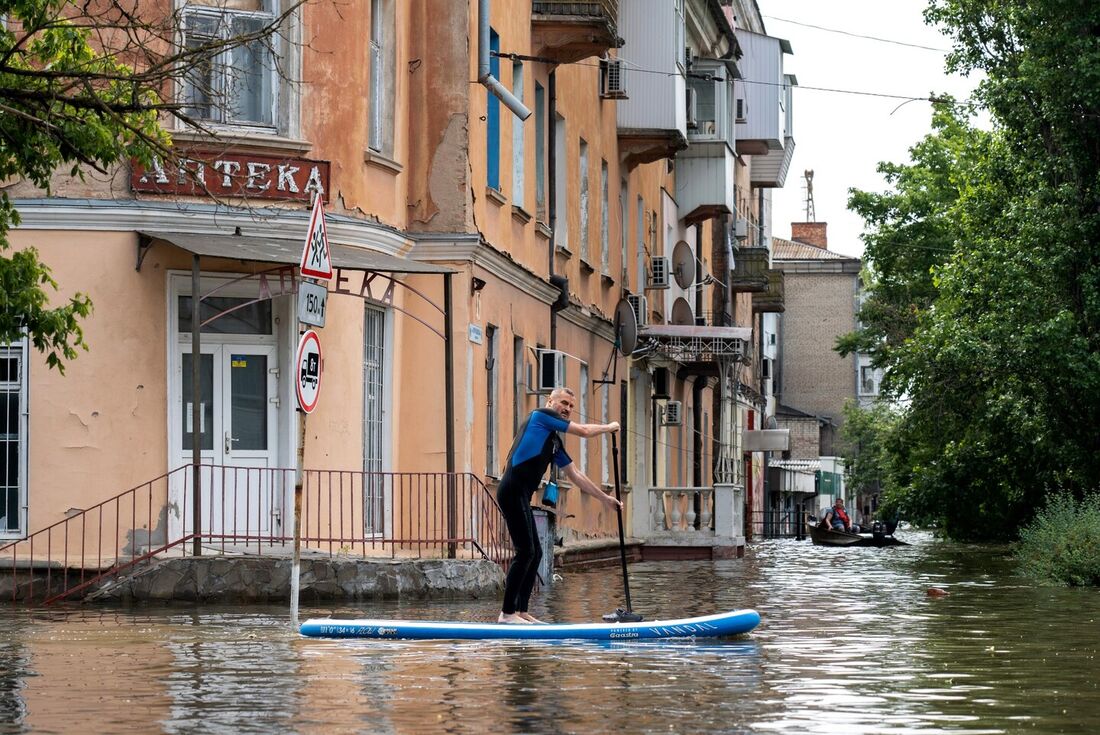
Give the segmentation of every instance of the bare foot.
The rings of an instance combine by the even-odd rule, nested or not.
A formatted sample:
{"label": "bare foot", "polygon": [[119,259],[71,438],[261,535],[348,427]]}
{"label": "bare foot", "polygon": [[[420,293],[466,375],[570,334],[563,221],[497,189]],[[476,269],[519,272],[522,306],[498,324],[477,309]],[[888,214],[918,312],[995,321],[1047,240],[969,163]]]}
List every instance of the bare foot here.
{"label": "bare foot", "polygon": [[531,621],[524,618],[518,613],[506,614],[502,612],[498,617],[498,623],[507,624],[531,624]]}
{"label": "bare foot", "polygon": [[546,624],[545,622],[538,619],[526,612],[516,613],[526,621],[533,624]]}

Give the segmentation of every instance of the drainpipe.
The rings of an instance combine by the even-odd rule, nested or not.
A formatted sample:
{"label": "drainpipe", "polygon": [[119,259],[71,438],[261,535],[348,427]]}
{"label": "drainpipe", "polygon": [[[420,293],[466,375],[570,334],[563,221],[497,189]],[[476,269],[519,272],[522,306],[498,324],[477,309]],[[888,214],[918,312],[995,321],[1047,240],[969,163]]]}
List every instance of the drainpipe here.
{"label": "drainpipe", "polygon": [[479,23],[478,28],[479,36],[478,81],[492,93],[521,120],[525,120],[531,115],[531,111],[518,99],[507,90],[490,72],[490,0],[480,0],[479,7]]}
{"label": "drainpipe", "polygon": [[[552,229],[548,252],[548,270],[549,278],[552,284],[555,276],[556,218],[556,113],[556,70],[552,68],[548,76],[547,103],[547,171],[546,195],[547,199],[547,218]],[[551,307],[550,316],[550,349],[556,349],[557,339],[556,311]]]}

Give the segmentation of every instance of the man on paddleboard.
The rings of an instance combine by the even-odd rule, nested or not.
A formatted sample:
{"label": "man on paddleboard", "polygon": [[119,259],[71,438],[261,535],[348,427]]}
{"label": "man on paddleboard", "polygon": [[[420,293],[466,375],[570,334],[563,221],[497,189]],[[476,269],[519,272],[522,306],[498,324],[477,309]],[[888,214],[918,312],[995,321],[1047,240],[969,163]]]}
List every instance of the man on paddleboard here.
{"label": "man on paddleboard", "polygon": [[561,469],[566,478],[583,492],[597,498],[610,508],[621,508],[620,502],[578,471],[565,451],[559,431],[587,438],[620,430],[618,422],[603,424],[580,424],[569,421],[576,404],[574,391],[566,387],[558,387],[552,391],[545,406],[532,412],[517,432],[497,492],[497,499],[508,528],[516,554],[506,574],[503,605],[497,622],[528,624],[541,622],[527,612],[542,554],[530,502],[551,460]]}

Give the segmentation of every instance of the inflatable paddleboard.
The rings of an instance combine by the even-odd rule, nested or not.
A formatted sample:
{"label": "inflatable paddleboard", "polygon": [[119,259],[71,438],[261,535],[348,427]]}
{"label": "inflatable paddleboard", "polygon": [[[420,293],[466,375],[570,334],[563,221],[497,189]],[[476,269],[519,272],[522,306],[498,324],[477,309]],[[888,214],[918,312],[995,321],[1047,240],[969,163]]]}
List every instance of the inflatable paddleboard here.
{"label": "inflatable paddleboard", "polygon": [[749,632],[759,624],[760,616],[755,610],[739,610],[708,616],[635,623],[541,624],[530,625],[469,622],[381,620],[369,619],[309,619],[300,626],[300,633],[308,637],[337,638],[408,639],[514,639],[641,640],[730,636]]}

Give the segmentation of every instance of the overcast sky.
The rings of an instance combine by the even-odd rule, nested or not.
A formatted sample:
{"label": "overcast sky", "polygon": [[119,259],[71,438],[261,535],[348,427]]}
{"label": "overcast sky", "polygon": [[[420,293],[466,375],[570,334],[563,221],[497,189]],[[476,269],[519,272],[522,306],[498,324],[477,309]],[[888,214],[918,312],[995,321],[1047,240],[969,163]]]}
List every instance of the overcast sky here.
{"label": "overcast sky", "polygon": [[[922,22],[926,0],[842,0],[833,3],[820,0],[758,0],[768,34],[789,40],[794,53],[785,57],[785,71],[796,75],[799,85],[795,90],[793,103],[795,152],[784,188],[774,190],[773,235],[789,239],[791,221],[805,221],[805,169],[813,169],[813,199],[817,222],[828,222],[828,248],[853,257],[862,254],[863,220],[846,209],[849,188],[882,191],[886,187],[876,168],[879,161],[908,162],[908,148],[930,131],[931,105],[926,102],[856,95],[808,89],[814,87],[907,96],[927,96],[930,92],[947,93],[965,100],[976,85],[976,79],[945,75],[944,58],[950,40]],[[939,49],[935,51],[866,39],[806,26],[815,26]]]}

